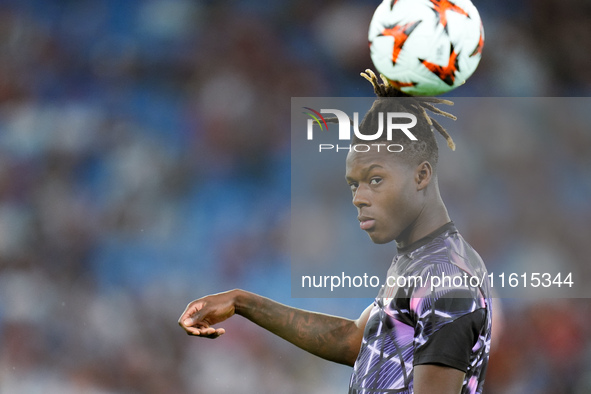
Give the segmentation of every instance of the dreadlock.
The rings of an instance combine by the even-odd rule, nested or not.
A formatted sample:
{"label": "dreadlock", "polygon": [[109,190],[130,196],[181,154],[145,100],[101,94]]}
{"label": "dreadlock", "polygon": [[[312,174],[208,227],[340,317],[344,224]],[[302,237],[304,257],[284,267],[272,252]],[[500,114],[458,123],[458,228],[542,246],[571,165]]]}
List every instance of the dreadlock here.
{"label": "dreadlock", "polygon": [[454,115],[439,109],[433,104],[443,104],[452,106],[454,103],[448,100],[431,97],[418,97],[407,94],[395,88],[386,77],[380,74],[381,82],[378,79],[375,73],[370,69],[366,69],[360,75],[373,84],[375,94],[380,98],[391,97],[405,97],[405,100],[409,100],[408,105],[421,115],[430,127],[431,125],[435,129],[445,138],[450,149],[455,151],[455,143],[444,127],[439,124],[436,120],[432,118],[427,114],[427,110],[431,112],[448,118],[454,120],[458,119]]}

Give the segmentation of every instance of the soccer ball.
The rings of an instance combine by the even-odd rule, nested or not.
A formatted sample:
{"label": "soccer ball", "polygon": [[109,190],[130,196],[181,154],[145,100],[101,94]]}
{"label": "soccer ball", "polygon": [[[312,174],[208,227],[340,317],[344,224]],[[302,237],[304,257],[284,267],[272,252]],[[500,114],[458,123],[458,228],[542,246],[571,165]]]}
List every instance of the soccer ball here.
{"label": "soccer ball", "polygon": [[468,0],[385,0],[377,7],[370,24],[369,39],[371,58],[377,70],[387,78],[393,86],[406,93],[413,95],[438,95],[453,89],[462,84],[472,75],[480,61],[484,42],[484,32],[479,14],[475,6]]}

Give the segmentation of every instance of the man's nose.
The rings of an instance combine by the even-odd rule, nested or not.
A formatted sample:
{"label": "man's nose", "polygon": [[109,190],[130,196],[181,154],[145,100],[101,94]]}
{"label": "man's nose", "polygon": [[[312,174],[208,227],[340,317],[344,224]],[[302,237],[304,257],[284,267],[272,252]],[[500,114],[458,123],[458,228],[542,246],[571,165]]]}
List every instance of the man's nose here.
{"label": "man's nose", "polygon": [[367,187],[363,185],[359,185],[359,186],[356,190],[353,197],[353,204],[358,208],[371,205],[370,203],[369,196],[369,190],[367,190]]}

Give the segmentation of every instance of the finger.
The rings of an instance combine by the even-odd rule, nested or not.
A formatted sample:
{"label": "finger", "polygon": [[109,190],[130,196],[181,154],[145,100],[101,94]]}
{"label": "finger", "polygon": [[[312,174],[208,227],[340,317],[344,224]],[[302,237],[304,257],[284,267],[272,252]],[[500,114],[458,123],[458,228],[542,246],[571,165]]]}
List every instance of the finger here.
{"label": "finger", "polygon": [[200,332],[199,329],[192,327],[183,327],[185,331],[188,335],[196,336],[200,336]]}
{"label": "finger", "polygon": [[178,321],[180,325],[181,324],[188,318],[189,318],[193,315],[198,311],[197,306],[194,301],[188,305],[187,306],[181,315]]}
{"label": "finger", "polygon": [[197,336],[214,339],[226,333],[224,328],[219,328],[215,329],[212,327],[204,328],[186,327],[185,330],[187,334],[193,336]]}
{"label": "finger", "polygon": [[189,327],[205,328],[209,327],[209,323],[203,319],[203,315],[201,311],[197,311],[191,316],[187,317],[183,320],[182,321],[182,326]]}
{"label": "finger", "polygon": [[197,320],[195,317],[202,308],[204,303],[194,301],[188,305],[185,310],[181,315],[178,321],[179,325],[184,326],[190,326],[194,325]]}
{"label": "finger", "polygon": [[213,330],[215,329],[211,328],[207,322],[198,322],[195,324],[191,325],[187,325],[182,322],[179,322],[179,324],[186,332],[191,334],[194,335],[200,335],[205,332],[209,333],[211,331],[204,331],[209,329]]}
{"label": "finger", "polygon": [[197,328],[201,336],[207,336],[215,334],[217,330],[213,327],[199,327],[201,328]]}
{"label": "finger", "polygon": [[221,328],[215,330],[211,334],[205,335],[201,335],[203,336],[210,339],[213,339],[217,338],[225,333],[225,329]]}
{"label": "finger", "polygon": [[194,327],[196,326],[182,326],[189,335],[200,336],[206,336],[214,334],[216,331],[216,329],[212,327],[207,326]]}
{"label": "finger", "polygon": [[189,304],[185,309],[181,315],[178,320],[178,324],[182,326],[184,326],[185,319],[186,320],[195,313],[195,312],[194,308],[192,304]]}

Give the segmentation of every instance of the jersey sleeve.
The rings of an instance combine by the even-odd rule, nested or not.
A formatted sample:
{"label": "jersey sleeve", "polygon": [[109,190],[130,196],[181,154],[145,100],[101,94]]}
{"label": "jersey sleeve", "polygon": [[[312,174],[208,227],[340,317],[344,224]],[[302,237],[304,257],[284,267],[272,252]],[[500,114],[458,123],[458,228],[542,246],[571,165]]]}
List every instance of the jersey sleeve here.
{"label": "jersey sleeve", "polygon": [[[462,270],[453,264],[437,264],[429,267],[420,274],[425,280],[422,286],[413,289],[410,301],[411,313],[415,321],[413,365],[430,364],[439,364],[455,368],[466,372],[470,364],[470,355],[486,322],[486,308],[479,289],[470,287],[466,281],[459,281],[465,275]],[[438,280],[447,276],[450,279],[445,283]]]}
{"label": "jersey sleeve", "polygon": [[486,313],[484,309],[483,308],[458,318],[452,322],[445,325],[431,335],[425,344],[415,348],[413,365],[433,364],[444,365],[466,372],[470,364],[470,354],[486,321]]}

